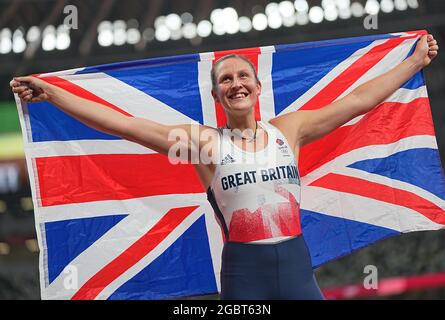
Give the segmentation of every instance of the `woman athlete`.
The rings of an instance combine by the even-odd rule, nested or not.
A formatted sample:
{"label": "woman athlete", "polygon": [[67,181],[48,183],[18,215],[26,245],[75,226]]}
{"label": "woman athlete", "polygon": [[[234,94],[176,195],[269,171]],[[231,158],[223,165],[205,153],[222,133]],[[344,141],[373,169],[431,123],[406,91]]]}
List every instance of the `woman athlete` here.
{"label": "woman athlete", "polygon": [[[221,299],[324,299],[315,279],[308,250],[302,234],[299,217],[300,185],[297,163],[300,147],[327,134],[356,117],[369,111],[378,105],[436,57],[439,49],[436,41],[431,34],[421,37],[412,55],[389,71],[361,85],[346,96],[320,109],[307,111],[295,111],[264,121],[255,121],[254,108],[262,88],[254,67],[245,57],[237,55],[224,56],[215,63],[211,73],[213,98],[223,106],[227,120],[226,128],[214,128],[198,124],[166,125],[146,119],[126,116],[101,104],[84,99],[33,76],[18,77],[11,81],[12,90],[25,102],[48,101],[70,115],[94,129],[132,141],[171,157],[174,153],[170,152],[178,143],[176,139],[168,139],[172,130],[183,130],[189,138],[183,145],[189,154],[206,148],[213,161],[198,161],[194,166],[204,188],[225,236],[222,259],[221,282]],[[192,135],[192,130],[199,130],[200,136]]]}

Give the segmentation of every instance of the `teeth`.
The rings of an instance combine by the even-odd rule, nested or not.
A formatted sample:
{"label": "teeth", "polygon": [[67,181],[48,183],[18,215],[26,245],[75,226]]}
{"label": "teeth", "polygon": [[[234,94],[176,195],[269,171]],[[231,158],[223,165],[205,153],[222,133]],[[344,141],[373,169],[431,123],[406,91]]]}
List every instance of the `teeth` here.
{"label": "teeth", "polygon": [[237,99],[246,97],[247,95],[243,93],[239,93],[239,94],[234,95],[230,98],[234,99]]}

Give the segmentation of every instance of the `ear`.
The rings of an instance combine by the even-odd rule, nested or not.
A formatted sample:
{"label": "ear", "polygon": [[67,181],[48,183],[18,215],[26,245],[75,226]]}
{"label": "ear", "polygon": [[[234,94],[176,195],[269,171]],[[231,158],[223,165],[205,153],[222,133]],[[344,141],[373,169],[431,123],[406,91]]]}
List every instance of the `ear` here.
{"label": "ear", "polygon": [[211,93],[215,101],[216,102],[220,102],[218,96],[214,90],[212,88]]}
{"label": "ear", "polygon": [[260,81],[258,81],[257,86],[257,91],[258,89],[257,94],[258,96],[261,95],[262,89],[262,85]]}

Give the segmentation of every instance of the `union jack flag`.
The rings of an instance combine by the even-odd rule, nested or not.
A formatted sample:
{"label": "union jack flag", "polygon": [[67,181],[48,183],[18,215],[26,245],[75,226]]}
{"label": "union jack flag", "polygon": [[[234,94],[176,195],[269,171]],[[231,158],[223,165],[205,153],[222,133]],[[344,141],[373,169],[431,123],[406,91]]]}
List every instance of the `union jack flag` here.
{"label": "union jack flag", "polygon": [[[167,157],[137,144],[91,129],[47,102],[26,104],[16,97],[20,117],[31,184],[40,254],[41,295],[43,299],[160,299],[210,294],[219,292],[219,275],[223,236],[203,189],[191,164],[171,164]],[[302,190],[301,215],[303,232],[311,252],[312,264],[316,267],[387,237],[413,231],[442,229],[445,223],[445,184],[437,147],[423,73],[418,73],[374,110],[353,120],[321,139],[303,148],[299,156]],[[96,66],[37,75],[43,79],[82,97],[99,102],[128,116],[147,118],[165,124],[198,123],[216,127],[224,125],[225,119],[220,105],[216,105],[211,94],[210,70],[215,59],[232,52],[246,55],[257,68],[262,85],[262,93],[255,108],[257,119],[267,119],[296,110],[318,109],[344,96],[361,84],[390,69],[411,54],[417,40],[426,31],[418,31],[325,41],[158,58]]]}

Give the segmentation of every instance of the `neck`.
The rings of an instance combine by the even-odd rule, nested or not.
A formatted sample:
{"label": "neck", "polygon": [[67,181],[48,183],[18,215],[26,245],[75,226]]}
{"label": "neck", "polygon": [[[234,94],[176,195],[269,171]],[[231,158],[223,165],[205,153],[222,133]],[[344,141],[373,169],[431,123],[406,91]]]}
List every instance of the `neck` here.
{"label": "neck", "polygon": [[247,129],[252,129],[250,130],[255,131],[257,124],[255,119],[253,115],[251,114],[247,114],[249,115],[233,118],[235,117],[228,117],[227,120],[227,127],[231,129],[238,129],[241,131],[243,131]]}
{"label": "neck", "polygon": [[[233,118],[231,122],[229,118],[226,127],[232,130],[232,133],[235,133],[235,135],[242,139],[247,141],[248,142],[253,142],[256,140],[257,134],[258,122],[252,117],[249,118],[242,121],[238,118],[234,121],[234,119]],[[253,133],[246,133],[245,130],[251,131]],[[238,134],[237,131],[242,131]],[[254,129],[252,129],[252,124],[254,127]]]}

